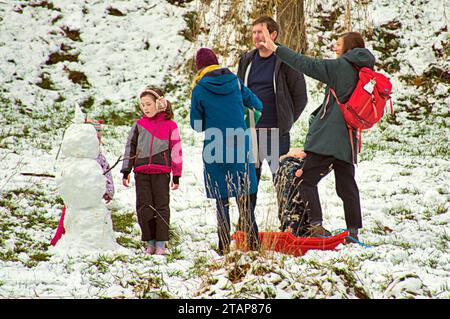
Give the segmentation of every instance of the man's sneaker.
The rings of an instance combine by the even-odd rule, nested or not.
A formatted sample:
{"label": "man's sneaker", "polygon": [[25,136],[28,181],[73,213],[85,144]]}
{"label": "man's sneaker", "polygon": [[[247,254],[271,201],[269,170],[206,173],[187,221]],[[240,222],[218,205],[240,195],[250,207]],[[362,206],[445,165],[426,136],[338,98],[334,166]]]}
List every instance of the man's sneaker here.
{"label": "man's sneaker", "polygon": [[155,255],[165,255],[166,253],[166,248],[164,247],[157,247],[155,253]]}
{"label": "man's sneaker", "polygon": [[305,235],[307,237],[328,237],[332,236],[331,232],[326,229],[321,225],[311,225],[308,229]]}
{"label": "man's sneaker", "polygon": [[145,251],[145,253],[152,255],[155,254],[156,251],[156,247],[152,245],[149,246],[148,245]]}

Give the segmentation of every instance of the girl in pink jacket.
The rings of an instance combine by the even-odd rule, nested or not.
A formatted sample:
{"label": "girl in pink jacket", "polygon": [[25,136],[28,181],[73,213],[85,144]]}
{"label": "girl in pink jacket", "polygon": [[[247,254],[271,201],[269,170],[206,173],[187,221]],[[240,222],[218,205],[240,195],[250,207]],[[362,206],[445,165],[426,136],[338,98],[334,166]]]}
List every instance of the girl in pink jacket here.
{"label": "girl in pink jacket", "polygon": [[[174,116],[170,102],[164,98],[162,90],[157,88],[147,88],[140,95],[140,108],[144,114],[131,128],[125,149],[123,165],[121,171],[123,175],[123,185],[129,188],[131,179],[130,173],[133,168],[136,185],[136,206],[138,221],[142,234],[142,240],[147,242],[146,253],[151,254],[161,255],[165,254],[165,245],[169,238],[170,213],[169,204],[169,181],[171,190],[178,190],[182,169],[182,158],[181,141],[176,122],[172,120]],[[170,172],[173,177],[170,183]]]}

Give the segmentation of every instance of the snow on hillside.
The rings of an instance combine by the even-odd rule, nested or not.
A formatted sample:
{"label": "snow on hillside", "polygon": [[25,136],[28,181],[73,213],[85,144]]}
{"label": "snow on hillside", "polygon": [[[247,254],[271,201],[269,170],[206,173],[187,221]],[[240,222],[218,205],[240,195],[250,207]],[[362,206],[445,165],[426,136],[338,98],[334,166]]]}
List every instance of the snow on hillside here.
{"label": "snow on hillside", "polygon": [[[196,47],[211,44],[203,34],[195,44],[186,40],[187,14],[197,9],[198,1],[179,6],[160,1],[55,1],[0,1],[0,230],[0,298],[105,298],[109,297],[182,298],[450,298],[450,216],[449,209],[450,170],[448,146],[449,137],[448,16],[444,1],[401,1],[373,0],[368,7],[368,16],[373,26],[373,35],[367,45],[381,61],[380,67],[393,76],[395,112],[364,135],[363,152],[357,170],[357,179],[361,194],[364,226],[360,238],[367,247],[357,245],[341,246],[335,251],[311,251],[298,258],[268,251],[256,254],[233,251],[227,258],[219,257],[214,250],[217,245],[215,205],[204,196],[201,152],[202,136],[192,131],[181,116],[188,110],[189,75],[184,64],[192,57]],[[180,190],[171,193],[171,231],[170,254],[165,257],[144,255],[134,210],[135,200],[134,188],[124,189],[121,184],[120,165],[113,169],[116,197],[109,206],[118,243],[127,249],[123,253],[62,257],[53,254],[49,248],[63,206],[52,177],[21,175],[25,173],[54,174],[56,158],[64,130],[72,120],[74,103],[78,103],[88,114],[106,121],[103,136],[103,149],[111,165],[122,154],[127,133],[135,115],[136,95],[147,84],[160,85],[169,91],[168,97],[177,104],[177,115],[183,141],[184,169]],[[257,219],[261,231],[276,231],[278,227],[276,201],[268,167],[264,166],[258,198]],[[334,190],[334,179],[332,174],[322,181],[319,187],[326,227],[336,232],[345,226],[342,205]],[[319,30],[319,20],[337,7],[330,1],[314,1],[322,4],[323,11],[312,14],[308,37],[312,47],[326,56],[333,39],[330,31]],[[323,96],[315,81],[308,79],[309,101],[307,108],[292,132],[293,146],[301,146],[307,127],[308,114],[318,106]],[[238,215],[235,204],[231,211],[232,222],[237,223]],[[212,0],[210,14],[217,8]]]}

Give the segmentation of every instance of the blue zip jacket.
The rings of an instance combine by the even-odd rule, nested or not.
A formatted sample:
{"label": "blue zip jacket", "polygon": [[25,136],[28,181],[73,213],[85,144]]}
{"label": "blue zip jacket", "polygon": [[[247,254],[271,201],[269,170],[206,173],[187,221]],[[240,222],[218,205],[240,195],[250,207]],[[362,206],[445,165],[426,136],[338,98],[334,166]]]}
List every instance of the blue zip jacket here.
{"label": "blue zip jacket", "polygon": [[192,128],[198,132],[206,131],[203,150],[204,176],[205,187],[208,198],[227,198],[257,193],[257,184],[255,168],[250,153],[250,136],[244,120],[244,107],[251,107],[257,110],[262,110],[262,103],[253,92],[249,89],[230,71],[226,67],[206,73],[193,90],[191,99],[190,122]]}

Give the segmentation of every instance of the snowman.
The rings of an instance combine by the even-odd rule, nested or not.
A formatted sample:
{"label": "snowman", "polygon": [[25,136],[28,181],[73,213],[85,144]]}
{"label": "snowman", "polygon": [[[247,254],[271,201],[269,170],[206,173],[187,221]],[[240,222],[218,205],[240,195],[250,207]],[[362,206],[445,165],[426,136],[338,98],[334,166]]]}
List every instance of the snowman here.
{"label": "snowman", "polygon": [[54,247],[54,251],[63,254],[75,254],[92,253],[118,249],[121,247],[116,242],[113,230],[111,215],[102,199],[105,192],[105,177],[96,159],[100,151],[100,146],[96,131],[93,125],[84,123],[84,115],[79,108],[75,105],[75,124],[70,125],[64,135],[57,166],[56,181],[57,189],[65,204],[65,213],[63,224],[65,232]]}

